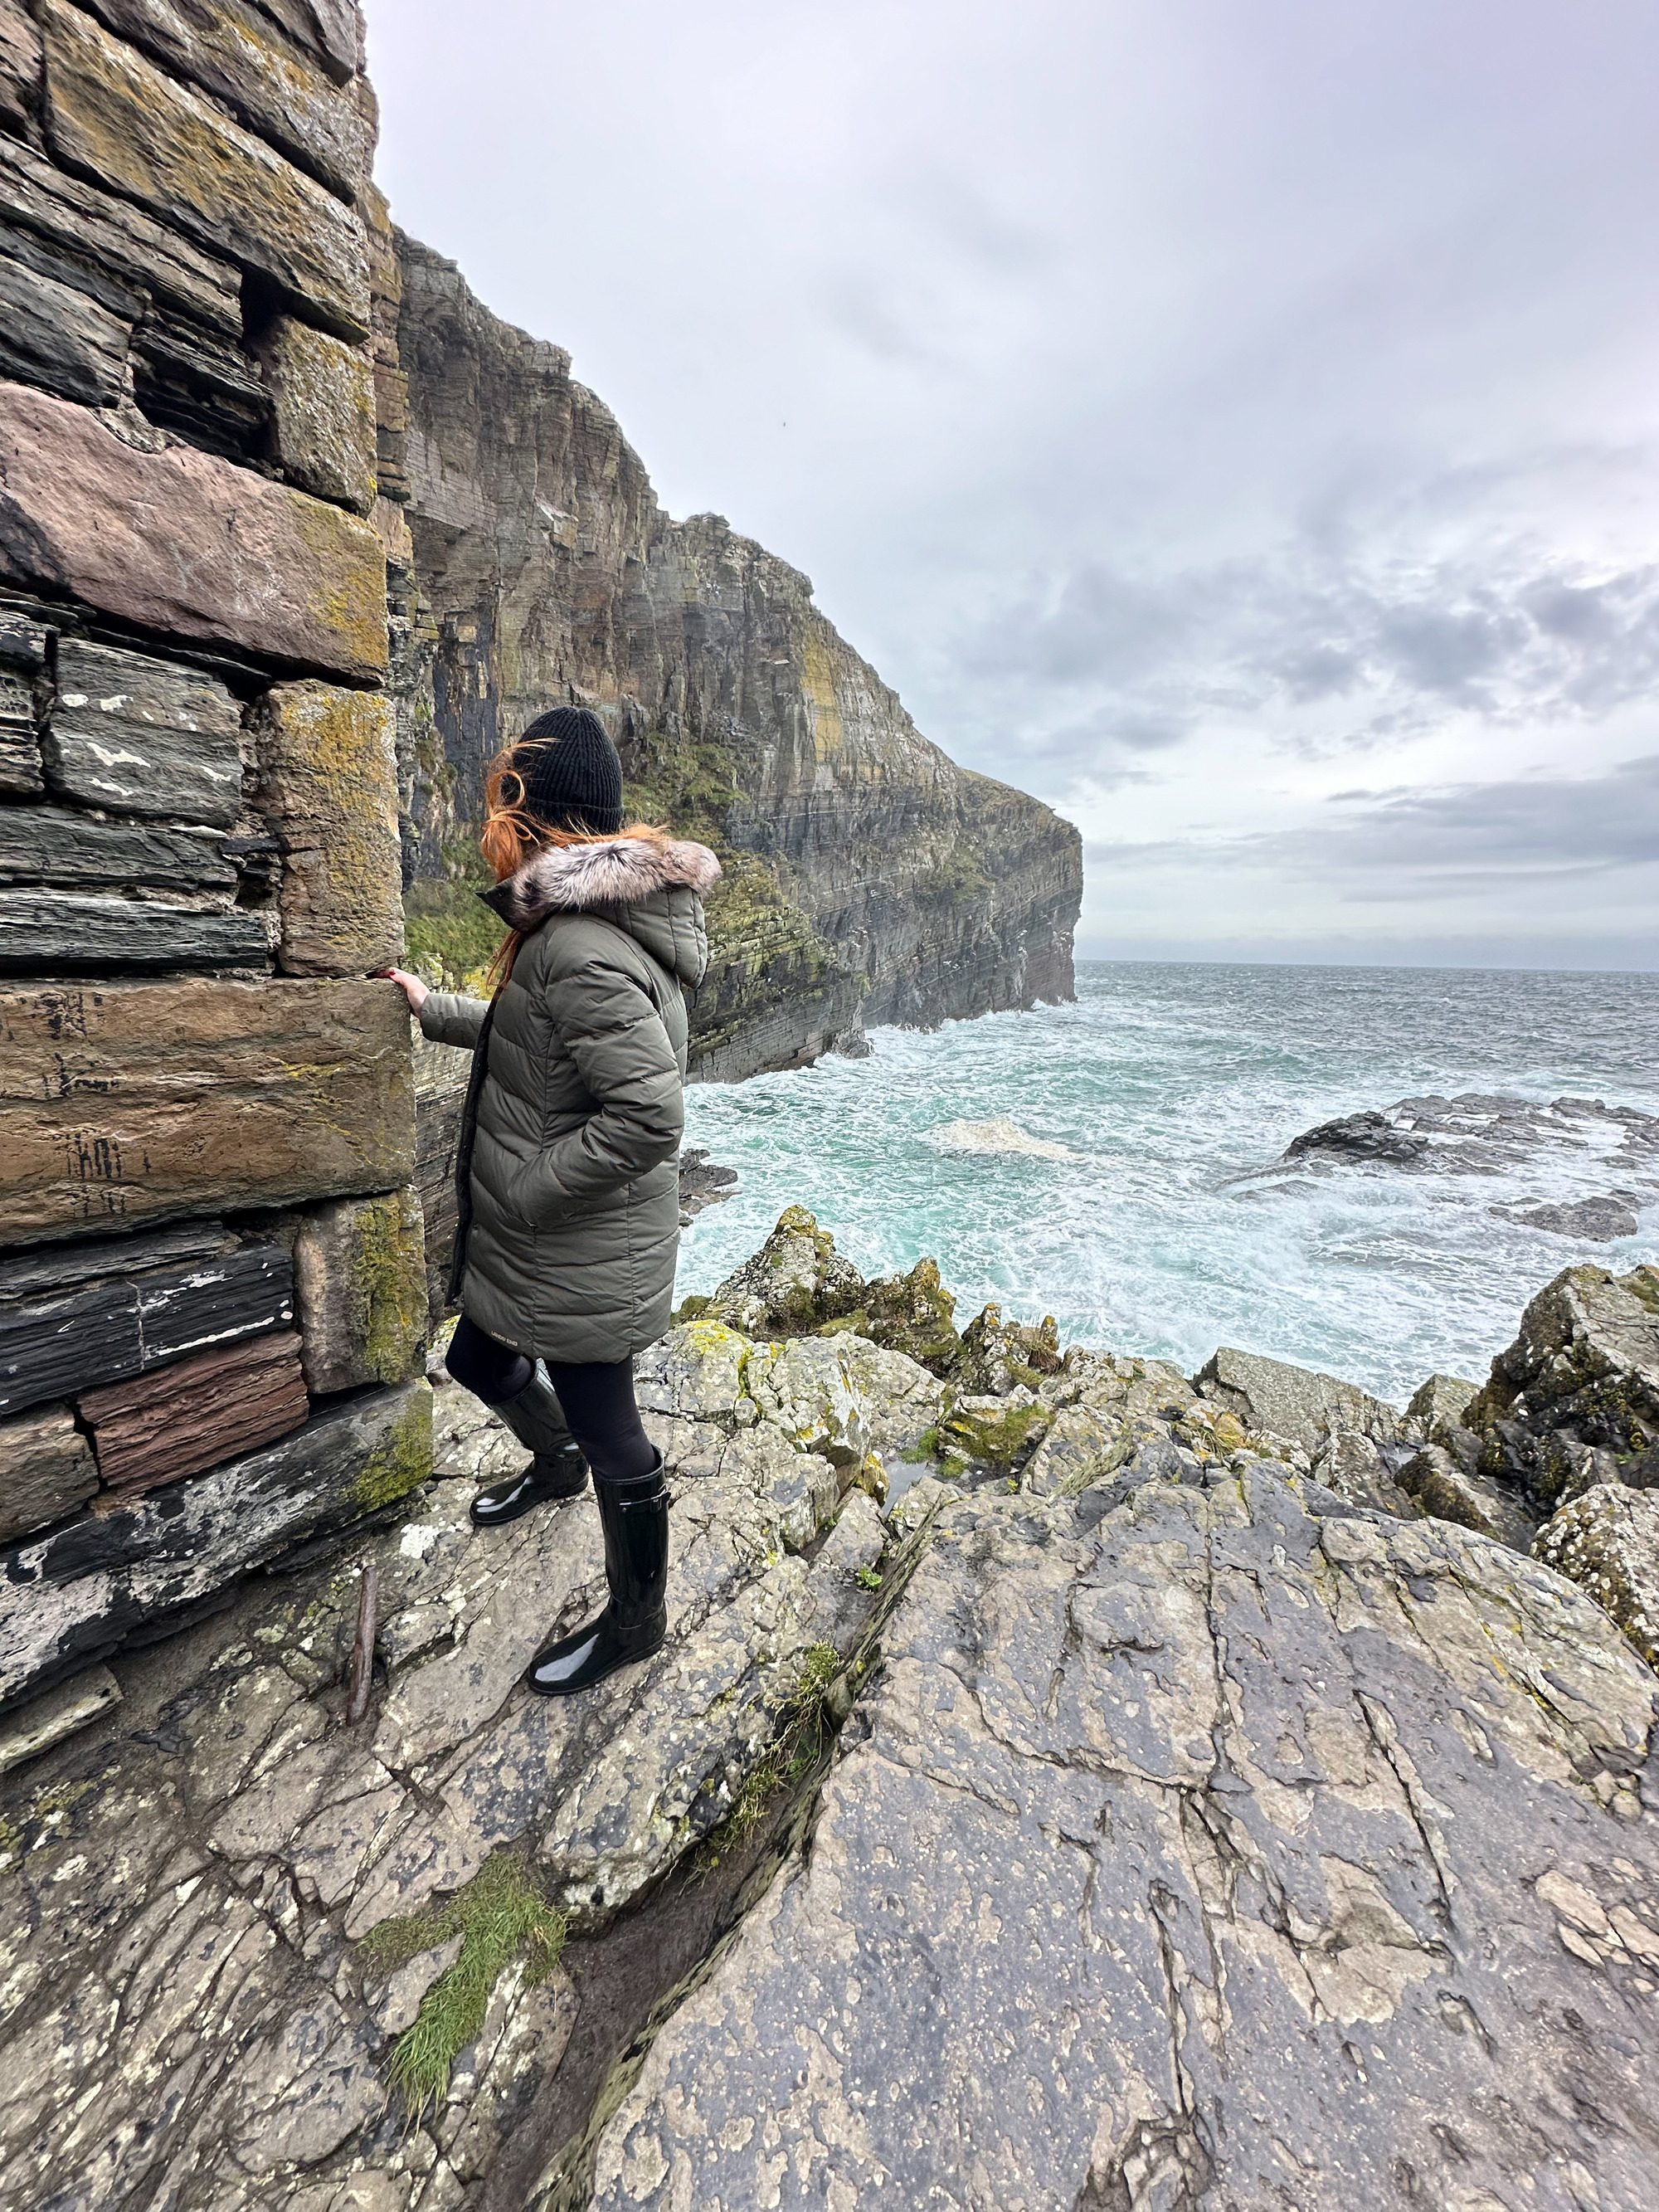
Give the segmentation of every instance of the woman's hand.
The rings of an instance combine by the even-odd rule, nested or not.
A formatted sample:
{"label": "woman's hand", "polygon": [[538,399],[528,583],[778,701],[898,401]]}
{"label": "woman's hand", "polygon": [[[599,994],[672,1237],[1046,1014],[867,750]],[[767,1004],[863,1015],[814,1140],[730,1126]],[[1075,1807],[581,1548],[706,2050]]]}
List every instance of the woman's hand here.
{"label": "woman's hand", "polygon": [[393,967],[381,972],[401,987],[406,994],[411,1013],[417,1016],[429,994],[428,988],[418,976]]}

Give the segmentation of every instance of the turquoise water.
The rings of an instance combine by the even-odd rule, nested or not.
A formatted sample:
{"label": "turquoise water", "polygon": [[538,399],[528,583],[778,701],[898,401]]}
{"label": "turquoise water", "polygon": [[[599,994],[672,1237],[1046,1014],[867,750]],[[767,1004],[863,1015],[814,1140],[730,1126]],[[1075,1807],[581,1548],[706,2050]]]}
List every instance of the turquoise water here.
{"label": "turquoise water", "polygon": [[[874,1031],[872,1055],[690,1092],[687,1139],[742,1176],[737,1196],[699,1216],[683,1239],[680,1291],[708,1291],[761,1241],[787,1203],[806,1204],[866,1274],[936,1256],[964,1321],[988,1297],[1024,1318],[1054,1313],[1066,1339],[1198,1364],[1222,1341],[1328,1370],[1397,1400],[1433,1370],[1481,1376],[1531,1294],[1563,1267],[1587,1257],[1620,1268],[1659,1256],[1659,1188],[1653,1188],[1639,1235],[1605,1245],[1564,1238],[1494,1218],[1492,1205],[1642,1187],[1627,1165],[1565,1158],[1492,1176],[1273,1165],[1291,1137],[1318,1121],[1418,1093],[1500,1091],[1544,1101],[1568,1092],[1659,1113],[1659,975],[1095,963],[1080,964],[1077,1004],[947,1024],[938,1032]],[[951,1150],[941,1128],[1003,1117],[1073,1158]]]}

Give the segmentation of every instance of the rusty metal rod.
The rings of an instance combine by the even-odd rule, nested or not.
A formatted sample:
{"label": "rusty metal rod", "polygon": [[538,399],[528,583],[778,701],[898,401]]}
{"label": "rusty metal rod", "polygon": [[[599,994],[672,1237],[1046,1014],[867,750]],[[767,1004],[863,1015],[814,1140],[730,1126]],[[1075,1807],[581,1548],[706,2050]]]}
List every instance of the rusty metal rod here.
{"label": "rusty metal rod", "polygon": [[364,1561],[361,1572],[356,1639],[352,1656],[349,1691],[345,1717],[349,1725],[361,1723],[368,1712],[372,1692],[374,1650],[376,1632],[379,1574],[378,1562],[372,1559]]}

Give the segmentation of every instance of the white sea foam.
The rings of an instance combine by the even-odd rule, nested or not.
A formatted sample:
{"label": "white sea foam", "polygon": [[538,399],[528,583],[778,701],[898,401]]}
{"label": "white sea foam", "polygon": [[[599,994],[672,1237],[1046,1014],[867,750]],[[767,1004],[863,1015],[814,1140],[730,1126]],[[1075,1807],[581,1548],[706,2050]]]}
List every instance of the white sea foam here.
{"label": "white sea foam", "polygon": [[1072,1161],[1080,1155],[1064,1145],[1030,1135],[1007,1115],[997,1115],[981,1121],[957,1120],[925,1132],[927,1141],[943,1151],[963,1154],[1023,1156],[1046,1159]]}
{"label": "white sea foam", "polygon": [[[1582,1243],[1494,1215],[1490,1209],[1634,1183],[1593,1149],[1486,1176],[1279,1159],[1292,1136],[1335,1116],[1431,1092],[1503,1091],[1544,1102],[1568,1093],[1659,1112],[1659,976],[1100,964],[1079,970],[1079,1003],[918,1031],[877,1031],[873,1056],[690,1092],[687,1138],[743,1178],[732,1200],[701,1215],[684,1239],[680,1291],[708,1291],[761,1241],[787,1202],[810,1206],[855,1263],[874,1276],[934,1255],[964,1317],[992,1297],[1022,1318],[1054,1312],[1066,1338],[1199,1364],[1218,1343],[1234,1343],[1346,1376],[1397,1401],[1433,1370],[1481,1378],[1531,1294],[1565,1266],[1586,1259],[1621,1270],[1659,1255],[1659,1190],[1641,1189],[1640,1233],[1606,1245]],[[1036,1164],[1023,1151],[951,1149],[937,1140],[945,1116],[965,1123],[1009,1123],[1077,1154]]]}

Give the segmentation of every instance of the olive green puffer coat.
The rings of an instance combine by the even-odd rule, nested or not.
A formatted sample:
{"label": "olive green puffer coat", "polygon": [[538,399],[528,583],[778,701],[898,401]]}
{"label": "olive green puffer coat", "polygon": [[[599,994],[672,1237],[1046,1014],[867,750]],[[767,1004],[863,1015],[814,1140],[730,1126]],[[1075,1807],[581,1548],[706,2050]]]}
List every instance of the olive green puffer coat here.
{"label": "olive green puffer coat", "polygon": [[683,1126],[688,1024],[683,988],[700,981],[708,956],[701,896],[720,875],[716,858],[700,844],[623,836],[598,843],[541,849],[485,899],[515,927],[527,932],[507,981],[490,1005],[448,994],[429,994],[419,1017],[428,1038],[481,1052],[470,1087],[457,1167],[460,1218],[453,1293],[477,1327],[521,1352],[560,1362],[618,1362],[654,1340],[669,1327],[679,1231],[678,1156]]}

